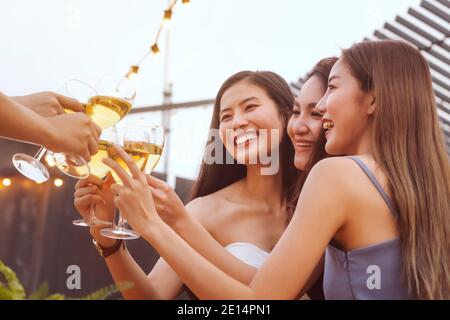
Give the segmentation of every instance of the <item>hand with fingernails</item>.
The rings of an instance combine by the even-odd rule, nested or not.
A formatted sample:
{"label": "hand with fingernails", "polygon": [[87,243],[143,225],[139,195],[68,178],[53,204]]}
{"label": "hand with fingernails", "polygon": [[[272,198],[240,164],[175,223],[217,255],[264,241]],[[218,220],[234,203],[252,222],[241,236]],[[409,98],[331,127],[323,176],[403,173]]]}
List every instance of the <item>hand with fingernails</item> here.
{"label": "hand with fingernails", "polygon": [[[75,186],[74,201],[74,206],[85,220],[89,220],[91,205],[95,203],[95,216],[101,220],[113,222],[114,216],[117,209],[113,200],[114,194],[110,187],[115,181],[109,173],[105,181],[95,176],[91,175],[87,178],[78,181]],[[115,240],[104,237],[100,234],[100,230],[106,226],[91,226],[91,234],[96,241],[102,246],[107,247],[114,244]]]}
{"label": "hand with fingernails", "polygon": [[117,173],[123,184],[112,184],[110,187],[114,194],[113,201],[122,214],[132,228],[141,235],[146,233],[146,228],[157,222],[162,221],[158,215],[153,197],[152,190],[147,181],[147,177],[144,173],[140,171],[138,167],[129,155],[121,148],[116,145],[113,145],[117,153],[127,166],[131,175],[126,172],[118,163],[108,158],[104,158],[102,161]]}
{"label": "hand with fingernails", "polygon": [[148,185],[151,187],[153,199],[158,215],[168,224],[172,227],[184,221],[184,219],[189,218],[190,216],[183,203],[170,185],[164,181],[160,180],[155,177],[150,175],[146,175]]}

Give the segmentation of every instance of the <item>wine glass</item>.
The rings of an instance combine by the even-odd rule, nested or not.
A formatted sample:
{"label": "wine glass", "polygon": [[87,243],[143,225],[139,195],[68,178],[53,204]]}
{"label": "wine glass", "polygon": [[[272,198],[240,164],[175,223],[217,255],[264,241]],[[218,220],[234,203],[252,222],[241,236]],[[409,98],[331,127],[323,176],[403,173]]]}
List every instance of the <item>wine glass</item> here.
{"label": "wine glass", "polygon": [[[85,105],[85,113],[102,129],[108,128],[114,125],[122,119],[130,110],[136,94],[135,88],[129,79],[113,75],[104,75],[94,88],[92,88],[92,94]],[[67,175],[76,178],[86,178],[89,174],[89,167],[85,161],[79,158],[74,160],[72,156],[67,156],[64,154],[55,155],[55,162],[58,169]]]}
{"label": "wine glass", "polygon": [[[113,128],[104,129],[100,137],[99,147],[99,151],[93,156],[88,164],[88,167],[91,175],[94,175],[100,179],[105,180],[110,172],[110,168],[102,162],[102,159],[108,157],[108,150],[112,147],[112,143],[115,143],[118,139],[118,135],[115,126],[111,127]],[[72,223],[77,226],[88,227],[102,225],[113,225],[110,221],[101,220],[95,216],[95,203],[90,205],[89,215],[88,219],[82,219],[74,220]],[[83,170],[86,168],[82,167],[77,170]]]}
{"label": "wine glass", "polygon": [[[124,150],[133,160],[141,171],[150,174],[153,169],[157,164],[161,156],[164,145],[164,129],[159,125],[150,125],[138,123],[130,123],[126,125],[123,140],[123,146]],[[126,226],[127,222],[119,212],[119,216],[118,223],[112,228],[101,229],[101,233],[103,236],[115,239],[135,239],[141,237],[138,233],[130,229]],[[127,165],[118,155],[113,148],[108,156],[114,160],[129,173],[130,173]],[[113,170],[111,172],[117,184],[123,184],[121,180]]]}
{"label": "wine glass", "polygon": [[[50,175],[48,170],[41,161],[41,159],[48,149],[42,146],[33,157],[27,154],[21,153],[13,154],[12,161],[15,167],[21,174],[34,181],[40,183],[47,181]],[[84,167],[83,175],[70,175],[78,178],[86,178],[89,174],[89,169],[84,159],[78,156],[72,155],[66,155],[62,153],[53,154],[57,165],[73,168],[80,168]],[[93,95],[95,91],[91,86],[79,80],[71,79],[66,82],[63,88],[59,89],[58,92],[67,96],[81,98],[83,94]],[[73,111],[65,109],[66,112],[73,112]]]}
{"label": "wine glass", "polygon": [[[85,113],[102,129],[110,127],[119,121],[128,113],[132,106],[136,93],[135,89],[130,80],[121,76],[111,75],[104,75],[94,88],[82,81],[77,79],[72,79],[68,80],[62,90],[63,94],[86,101],[85,105]],[[41,147],[34,157],[21,153],[13,155],[12,161],[17,170],[25,176],[39,183],[49,180],[49,174],[48,170],[40,161],[42,157],[47,151],[46,147]],[[67,175],[79,179],[86,178],[90,173],[89,168],[85,160],[78,156],[61,153],[55,153],[54,157],[57,168]],[[89,91],[88,99],[79,95],[80,87],[84,86],[84,92]],[[65,112],[72,112],[69,109]]]}

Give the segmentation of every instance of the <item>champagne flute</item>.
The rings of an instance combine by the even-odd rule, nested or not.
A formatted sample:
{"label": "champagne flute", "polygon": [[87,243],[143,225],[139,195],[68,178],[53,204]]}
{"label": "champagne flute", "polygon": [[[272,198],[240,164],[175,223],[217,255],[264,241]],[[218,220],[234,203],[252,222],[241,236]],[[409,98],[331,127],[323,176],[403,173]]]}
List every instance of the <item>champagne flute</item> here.
{"label": "champagne flute", "polygon": [[[164,145],[164,129],[158,125],[150,125],[135,123],[126,124],[123,142],[124,150],[133,160],[141,171],[150,174],[153,169],[157,164],[161,156]],[[101,229],[101,233],[103,236],[115,239],[135,239],[141,237],[138,233],[126,227],[127,221],[122,216],[119,210],[119,216],[118,223],[112,228]],[[108,155],[130,174],[129,169],[125,162],[120,158],[115,150],[112,147]],[[123,184],[121,180],[113,170],[111,172],[117,184]]]}

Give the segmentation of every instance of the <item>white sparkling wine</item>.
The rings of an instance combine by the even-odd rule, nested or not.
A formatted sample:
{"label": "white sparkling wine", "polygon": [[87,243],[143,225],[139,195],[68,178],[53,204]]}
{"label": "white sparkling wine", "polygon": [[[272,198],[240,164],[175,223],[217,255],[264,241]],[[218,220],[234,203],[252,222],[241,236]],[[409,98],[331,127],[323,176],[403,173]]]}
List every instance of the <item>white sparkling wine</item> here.
{"label": "white sparkling wine", "polygon": [[108,96],[103,96],[100,95],[91,97],[85,107],[86,113],[100,128],[104,129],[110,127],[114,125],[124,117],[130,110],[132,106],[131,103],[126,100],[114,97]]}
{"label": "white sparkling wine", "polygon": [[[140,142],[128,141],[124,143],[124,150],[133,160],[136,164],[140,170],[145,172],[150,173],[152,169],[156,166],[161,156],[162,152],[162,146],[145,142]],[[115,161],[130,174],[128,167],[124,161],[120,158],[116,151],[111,147],[108,152],[108,156]],[[118,184],[122,184],[121,180],[113,170],[111,172],[115,180]]]}
{"label": "white sparkling wine", "polygon": [[[102,162],[102,159],[108,157],[108,150],[112,148],[111,142],[100,140],[98,146],[98,151],[95,155],[91,156],[91,160],[88,164],[90,169],[91,175],[94,175],[101,179],[105,178],[111,169],[107,165]],[[85,165],[80,167],[71,167],[70,170],[75,171],[80,175],[87,173]]]}
{"label": "white sparkling wine", "polygon": [[[114,97],[108,96],[102,96],[94,96],[89,99],[88,103],[84,105],[85,109],[85,113],[101,128],[104,129],[110,127],[114,125],[122,119],[128,113],[132,106],[131,103],[126,100]],[[68,109],[64,109],[66,113],[72,113],[75,111]]]}

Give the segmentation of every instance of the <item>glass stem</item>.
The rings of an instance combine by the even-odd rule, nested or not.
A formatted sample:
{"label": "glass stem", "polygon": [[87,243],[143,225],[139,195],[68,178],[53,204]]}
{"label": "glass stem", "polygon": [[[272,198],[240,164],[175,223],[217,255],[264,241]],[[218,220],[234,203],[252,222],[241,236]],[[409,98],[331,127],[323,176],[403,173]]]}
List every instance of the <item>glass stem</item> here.
{"label": "glass stem", "polygon": [[94,220],[95,216],[95,210],[96,206],[95,204],[91,204],[90,207],[89,214],[89,218],[88,222],[90,222]]}
{"label": "glass stem", "polygon": [[118,214],[118,221],[117,228],[120,229],[124,229],[124,226],[126,222],[125,218],[124,220],[121,213],[119,209]]}
{"label": "glass stem", "polygon": [[38,151],[34,157],[37,161],[40,161],[44,154],[46,153],[47,149],[48,148],[42,147],[41,147]]}

